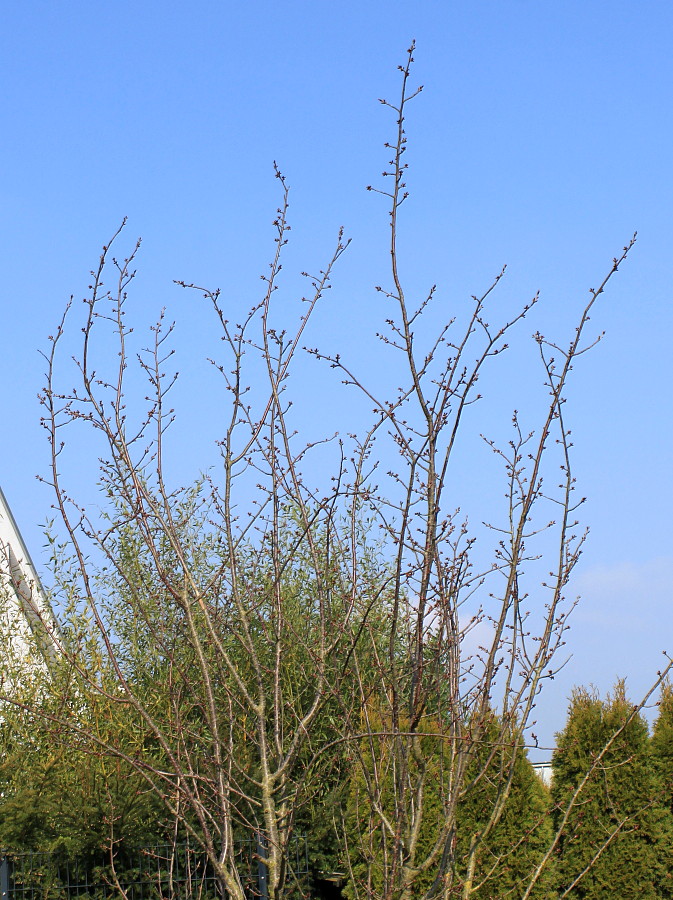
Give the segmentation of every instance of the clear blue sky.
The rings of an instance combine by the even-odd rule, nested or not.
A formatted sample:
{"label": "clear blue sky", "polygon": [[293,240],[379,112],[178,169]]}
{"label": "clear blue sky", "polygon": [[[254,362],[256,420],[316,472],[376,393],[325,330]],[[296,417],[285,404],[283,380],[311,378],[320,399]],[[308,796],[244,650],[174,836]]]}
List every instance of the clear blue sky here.
{"label": "clear blue sky", "polygon": [[[610,0],[426,2],[203,2],[26,2],[5,7],[0,42],[0,177],[2,181],[0,318],[0,480],[38,564],[50,497],[34,479],[48,464],[36,398],[44,371],[39,355],[70,293],[81,298],[102,244],[126,215],[130,234],[144,239],[132,314],[143,327],[166,305],[179,326],[175,344],[183,381],[175,397],[181,411],[173,470],[186,481],[215,459],[216,416],[201,378],[209,330],[204,309],[171,284],[174,278],[222,287],[235,309],[254,301],[271,248],[271,220],[278,198],[271,162],[277,159],[291,183],[294,238],[287,271],[320,267],[341,224],[353,240],[313,343],[343,344],[365,365],[368,345],[357,333],[377,325],[373,286],[385,278],[386,219],[380,203],[364,190],[383,168],[390,122],[376,100],[397,92],[396,66],[412,36],[418,41],[416,76],[426,86],[409,119],[411,197],[403,231],[405,275],[417,289],[438,281],[446,310],[482,288],[506,262],[505,307],[542,291],[542,306],[522,332],[522,340],[537,328],[565,340],[583,299],[636,228],[639,243],[593,319],[597,330],[607,330],[606,340],[579,366],[571,397],[580,490],[590,498],[583,514],[593,530],[574,588],[585,596],[570,641],[576,656],[547,696],[543,737],[561,725],[571,684],[591,681],[605,691],[617,675],[627,675],[634,697],[660,665],[659,650],[673,650],[671,599],[673,584],[671,447],[673,160],[673,6],[668,2]],[[505,415],[528,394],[530,371],[523,367],[498,397]],[[318,397],[310,374],[304,388],[309,403]]]}

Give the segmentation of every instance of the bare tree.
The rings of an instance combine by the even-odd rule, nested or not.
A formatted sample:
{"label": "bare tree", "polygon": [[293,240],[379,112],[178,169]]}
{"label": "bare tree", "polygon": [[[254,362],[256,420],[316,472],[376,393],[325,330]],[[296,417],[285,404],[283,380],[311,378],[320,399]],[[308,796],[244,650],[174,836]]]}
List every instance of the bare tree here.
{"label": "bare tree", "polygon": [[[350,854],[361,861],[359,873],[351,867],[351,896],[401,898],[470,896],[486,887],[499,866],[508,865],[506,854],[485,866],[482,852],[502,816],[510,793],[517,759],[531,739],[532,713],[545,679],[555,676],[573,602],[567,600],[566,589],[587,537],[575,515],[583,500],[575,497],[570,435],[564,408],[567,382],[578,358],[601,339],[584,337],[593,307],[632,248],[635,235],[614,260],[598,288],[592,289],[566,347],[534,334],[549,399],[537,428],[527,432],[515,410],[512,438],[505,447],[486,441],[504,466],[507,491],[502,520],[488,526],[498,537],[490,563],[481,570],[475,560],[475,538],[457,512],[451,488],[456,481],[454,459],[468,406],[480,399],[476,385],[487,363],[505,349],[508,333],[527,315],[537,296],[509,321],[491,327],[488,302],[503,273],[474,302],[465,323],[448,321],[425,346],[417,339],[418,321],[435,299],[435,286],[420,303],[408,300],[400,273],[397,235],[400,209],[406,199],[405,120],[408,105],[422,89],[409,89],[413,44],[401,70],[403,88],[396,104],[381,101],[395,115],[397,130],[387,171],[388,189],[373,188],[389,202],[391,286],[379,288],[392,305],[385,342],[399,357],[407,378],[393,397],[376,397],[341,357],[326,358],[372,401],[378,418],[359,446],[360,469],[373,452],[373,441],[383,430],[398,449],[398,464],[381,491],[366,494],[370,510],[381,523],[394,560],[389,592],[390,619],[384,642],[377,625],[366,628],[379,676],[359,679],[360,741],[353,744],[361,774],[357,801],[364,810],[359,841]],[[471,834],[461,834],[460,808],[466,797],[495,779],[497,787],[487,816]],[[557,834],[518,890],[526,898],[538,883],[559,839]],[[469,631],[481,625],[482,645],[467,652]],[[536,561],[544,560],[543,579],[536,582]],[[441,816],[427,796],[440,794]]]}
{"label": "bare tree", "polygon": [[[105,747],[141,771],[181,828],[204,849],[229,897],[244,898],[246,866],[236,849],[242,834],[255,834],[268,872],[268,897],[279,897],[293,874],[287,867],[297,805],[310,788],[304,768],[323,709],[342,678],[356,639],[350,622],[361,614],[359,593],[351,573],[359,567],[340,531],[341,470],[327,496],[315,496],[302,482],[299,463],[308,448],[296,449],[287,424],[286,386],[291,363],[313,310],[329,284],[332,268],[345,248],[341,235],[327,268],[311,280],[312,292],[293,337],[271,326],[271,307],[287,232],[288,191],[279,172],[284,198],[276,220],[276,249],[264,295],[239,325],[232,326],[225,317],[218,292],[203,291],[215,311],[231,361],[218,367],[232,401],[221,447],[223,480],[192,491],[168,489],[164,474],[164,435],[173,418],[165,399],[175,379],[164,372],[172,351],[164,349],[172,328],[157,323],[153,344],[137,360],[153,391],[145,417],[133,426],[126,410],[127,328],[123,316],[136,250],[122,262],[111,256],[111,243],[104,248],[85,307],[82,351],[76,362],[81,385],[67,395],[55,388],[55,368],[66,322],[65,316],[52,340],[44,402],[52,453],[51,483],[75,562],[63,580],[93,621],[104,675],[77,641],[60,647],[82,692],[96,692],[128,708],[128,728],[143,728],[155,752],[132,755],[124,749],[124,728],[116,745]],[[82,421],[102,436],[105,452],[100,465],[102,490],[109,502],[97,521],[65,491],[60,470],[62,427]],[[257,351],[266,377],[266,396],[260,410],[247,405],[244,354]],[[119,354],[111,374],[94,368],[93,349],[100,326],[113,328]],[[238,517],[236,486],[251,472],[257,484],[256,504],[247,516]],[[110,264],[116,272],[116,288],[103,288],[103,275]]]}
{"label": "bare tree", "polygon": [[[235,324],[219,291],[189,285],[211,304],[227,356],[215,362],[225,390],[220,474],[186,489],[167,484],[165,435],[174,418],[167,398],[176,377],[169,372],[171,327],[161,315],[149,347],[134,359],[125,314],[138,246],[123,260],[112,255],[119,231],[104,248],[85,303],[75,389],[64,391],[59,370],[71,306],[52,337],[42,403],[53,457],[49,479],[70,556],[56,578],[73,611],[72,625],[56,636],[74,708],[93,695],[114,709],[115,727],[98,733],[76,714],[48,713],[61,733],[124,760],[162,801],[177,831],[203,848],[228,897],[245,898],[247,863],[240,858],[240,837],[253,835],[268,872],[268,897],[278,900],[295,884],[291,849],[297,818],[336,756],[351,759],[355,772],[349,802],[364,812],[356,829],[341,823],[353,896],[378,898],[469,897],[486,885],[503,858],[483,864],[483,849],[502,817],[544,679],[554,673],[568,623],[567,584],[583,548],[564,405],[567,382],[577,358],[593,345],[584,337],[591,310],[634,244],[629,242],[587,301],[566,347],[534,335],[549,397],[541,422],[530,432],[515,412],[512,439],[507,446],[490,445],[504,467],[507,497],[490,562],[480,565],[469,524],[454,511],[455,456],[481,373],[507,346],[508,334],[524,319],[537,297],[507,321],[492,327],[487,306],[501,275],[474,301],[466,321],[448,321],[424,346],[418,323],[436,300],[434,286],[419,303],[406,297],[398,254],[400,210],[406,198],[405,119],[409,102],[421,91],[409,89],[413,45],[401,70],[401,99],[390,105],[397,124],[386,188],[370,188],[387,199],[390,219],[390,280],[383,292],[391,310],[383,340],[395,362],[394,396],[379,398],[345,357],[311,349],[374,407],[372,426],[350,443],[333,439],[339,464],[319,486],[308,484],[301,471],[316,445],[303,443],[291,426],[291,368],[347,242],[340,233],[333,254],[311,284],[294,327],[276,324],[275,298],[288,231],[288,187],[279,171],[282,199],[275,223],[275,250],[261,299]],[[63,480],[67,430],[84,424],[99,441],[101,508],[80,502]],[[496,787],[488,816],[471,834],[461,834],[460,803],[488,779]],[[148,385],[146,410],[136,417],[137,386],[126,387],[134,364]],[[521,889],[529,897],[555,844]],[[545,571],[541,584],[525,575],[542,553]],[[97,349],[112,333],[116,356]],[[482,646],[468,651],[470,632],[478,629]]]}
{"label": "bare tree", "polygon": [[[517,759],[531,739],[532,713],[545,679],[555,676],[573,604],[565,592],[587,536],[575,515],[583,500],[576,497],[571,462],[571,440],[564,407],[567,383],[577,359],[601,339],[585,336],[593,307],[635,243],[635,235],[614,260],[597,289],[592,289],[566,347],[534,334],[549,399],[537,428],[526,431],[516,410],[512,416],[513,437],[505,447],[486,441],[504,466],[507,499],[501,520],[488,526],[498,537],[490,563],[481,569],[475,559],[475,537],[455,510],[451,489],[456,480],[454,459],[468,406],[478,400],[477,383],[486,365],[507,347],[507,336],[538,300],[537,295],[510,320],[492,327],[489,300],[503,273],[474,302],[464,325],[449,320],[425,346],[417,339],[418,321],[435,300],[434,285],[420,303],[408,300],[400,273],[397,235],[400,209],[406,198],[406,109],[422,88],[409,89],[413,44],[401,70],[402,90],[397,104],[380,101],[394,112],[397,128],[387,172],[388,188],[373,188],[389,203],[391,276],[389,288],[379,287],[392,306],[384,341],[400,359],[407,378],[393,397],[374,397],[365,382],[337,356],[327,359],[372,401],[378,418],[360,444],[360,465],[373,454],[372,441],[384,430],[398,450],[398,466],[381,491],[367,494],[371,510],[381,523],[394,559],[390,591],[391,616],[385,647],[378,630],[366,629],[380,677],[359,680],[362,739],[353,745],[361,772],[358,801],[364,809],[360,839],[350,854],[366,864],[351,870],[351,896],[396,898],[467,897],[487,887],[498,867],[508,865],[506,854],[485,866],[482,850],[501,819],[511,790]],[[471,834],[461,834],[460,806],[470,794],[495,780],[497,787],[487,816]],[[560,839],[558,833],[517,890],[527,898],[536,887]],[[469,632],[479,625],[482,643],[476,651],[467,652]],[[441,816],[427,795],[440,793]],[[544,560],[543,579],[536,580],[536,561]]]}

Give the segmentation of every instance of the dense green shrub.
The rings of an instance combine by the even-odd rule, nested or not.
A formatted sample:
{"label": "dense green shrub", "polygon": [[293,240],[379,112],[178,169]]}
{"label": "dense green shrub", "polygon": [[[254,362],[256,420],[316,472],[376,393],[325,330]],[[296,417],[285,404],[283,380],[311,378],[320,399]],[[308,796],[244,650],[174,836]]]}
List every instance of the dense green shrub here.
{"label": "dense green shrub", "polygon": [[587,783],[574,804],[558,846],[555,873],[559,894],[570,889],[569,895],[584,900],[601,900],[617,896],[621,899],[653,900],[660,897],[669,845],[667,841],[668,825],[665,811],[661,808],[654,769],[650,753],[647,722],[626,698],[623,682],[618,682],[612,695],[603,701],[593,692],[578,688],[573,695],[566,726],[559,735],[553,761],[553,779],[552,796],[555,804],[554,821],[559,826],[565,808],[584,779]]}

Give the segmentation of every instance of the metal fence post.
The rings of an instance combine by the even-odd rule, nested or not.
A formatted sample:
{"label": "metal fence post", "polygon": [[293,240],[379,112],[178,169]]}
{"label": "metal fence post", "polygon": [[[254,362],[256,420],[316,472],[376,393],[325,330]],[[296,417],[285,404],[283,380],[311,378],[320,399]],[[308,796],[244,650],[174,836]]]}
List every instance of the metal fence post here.
{"label": "metal fence post", "polygon": [[3,854],[0,860],[0,900],[9,900],[9,861],[7,855]]}
{"label": "metal fence post", "polygon": [[260,900],[268,900],[268,871],[266,863],[266,841],[260,832],[257,832],[256,837],[257,873],[258,889],[258,893]]}

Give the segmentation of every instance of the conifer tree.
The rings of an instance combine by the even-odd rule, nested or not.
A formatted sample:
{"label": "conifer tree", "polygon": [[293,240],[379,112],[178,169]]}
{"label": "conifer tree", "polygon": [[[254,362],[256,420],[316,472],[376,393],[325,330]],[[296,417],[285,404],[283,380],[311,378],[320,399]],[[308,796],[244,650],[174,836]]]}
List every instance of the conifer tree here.
{"label": "conifer tree", "polygon": [[668,850],[663,857],[664,862],[660,892],[662,897],[673,897],[673,861],[670,848],[673,847],[673,685],[667,680],[662,687],[659,705],[659,713],[655,723],[650,745],[653,769],[657,778],[661,797],[662,812],[667,835],[665,839]]}
{"label": "conifer tree", "polygon": [[558,896],[597,900],[610,897],[652,899],[661,897],[662,871],[666,825],[658,800],[657,786],[650,756],[647,722],[626,699],[624,681],[619,681],[612,696],[603,701],[594,692],[581,688],[574,691],[565,730],[557,736],[557,750],[553,759],[553,785],[554,817],[556,826],[571,796],[586,776],[587,781],[579,801],[574,805],[558,846],[555,874]]}
{"label": "conifer tree", "polygon": [[660,780],[660,785],[664,801],[669,810],[673,813],[673,685],[667,681],[662,687],[659,705],[659,714],[655,723],[651,743],[651,751],[654,768]]}
{"label": "conifer tree", "polygon": [[[498,746],[499,729],[495,723],[486,730],[486,738],[480,756],[472,765],[473,771],[484,773],[469,785],[458,811],[458,842],[462,851],[457,856],[467,856],[469,842],[483,831],[505,781],[503,775],[511,769],[511,787],[500,818],[489,833],[485,834],[478,853],[471,896],[478,900],[520,896],[551,839],[551,823],[547,815],[549,804],[549,792],[536,774],[517,734],[513,735],[509,743]],[[547,897],[548,878],[542,877],[533,891],[533,898]],[[494,743],[489,743],[489,734]]]}
{"label": "conifer tree", "polygon": [[[519,897],[529,881],[551,839],[551,824],[547,814],[549,803],[548,791],[535,773],[516,730],[504,742],[501,718],[489,711],[487,722],[481,724],[482,739],[466,774],[464,790],[458,800],[453,842],[452,885],[447,894],[434,883],[434,872],[420,873],[415,884],[416,896],[445,896],[486,900]],[[378,827],[366,785],[371,784],[378,769],[376,801],[390,820],[394,819],[393,780],[396,776],[390,738],[386,733],[385,722],[376,720],[382,731],[380,738],[368,738],[355,775],[351,780],[345,820],[350,856],[350,877],[343,894],[352,900],[361,896],[377,897],[382,895],[382,873],[390,843],[385,830]],[[428,852],[446,815],[446,808],[451,802],[451,771],[439,728],[428,722],[424,727],[422,766],[427,777],[424,792],[424,818],[417,840],[423,854]],[[531,895],[536,898],[547,897],[548,879],[542,877]],[[419,771],[415,769],[407,774],[411,781],[418,780]],[[493,821],[493,811],[503,800],[500,815]]]}

